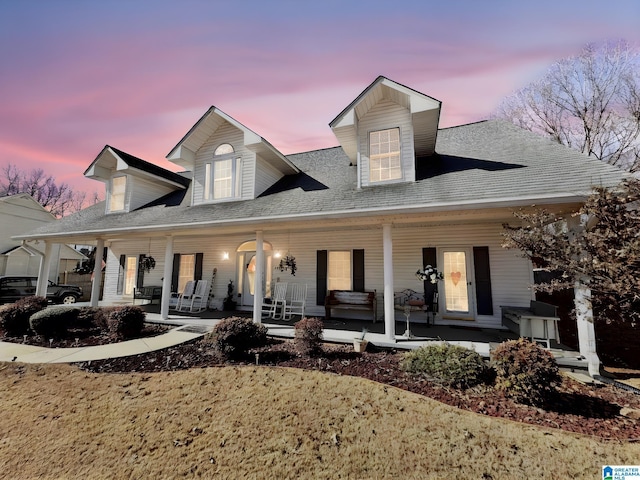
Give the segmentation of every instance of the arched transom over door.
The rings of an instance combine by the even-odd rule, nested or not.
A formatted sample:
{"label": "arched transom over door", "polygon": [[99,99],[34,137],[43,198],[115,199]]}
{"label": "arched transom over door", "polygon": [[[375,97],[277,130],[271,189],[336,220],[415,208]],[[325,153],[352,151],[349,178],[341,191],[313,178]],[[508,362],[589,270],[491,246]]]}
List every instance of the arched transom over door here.
{"label": "arched transom over door", "polygon": [[[255,289],[256,255],[256,240],[251,240],[241,244],[236,250],[237,256],[237,274],[238,282],[237,291],[240,295],[239,304],[243,306],[252,307],[254,303]],[[263,241],[264,258],[263,273],[263,285],[268,289],[272,280],[272,246],[268,241]]]}

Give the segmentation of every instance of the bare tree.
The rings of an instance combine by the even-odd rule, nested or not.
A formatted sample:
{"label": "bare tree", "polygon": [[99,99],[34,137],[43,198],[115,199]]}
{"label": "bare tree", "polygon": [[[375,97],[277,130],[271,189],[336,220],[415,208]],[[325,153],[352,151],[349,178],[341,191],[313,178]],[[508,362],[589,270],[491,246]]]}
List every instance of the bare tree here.
{"label": "bare tree", "polygon": [[587,45],[579,55],[560,60],[551,67],[543,78],[523,88],[503,100],[493,116],[506,119],[523,128],[549,136],[556,141],[613,165],[632,171],[640,171],[640,53],[622,42],[608,43],[601,46]]}
{"label": "bare tree", "polygon": [[515,216],[520,220],[516,226],[505,225],[503,247],[521,250],[522,254],[547,270],[560,274],[547,282],[541,282],[535,286],[539,290],[550,292],[574,287],[576,281],[588,279],[588,286],[594,292],[593,301],[596,317],[605,322],[627,322],[635,327],[640,321],[640,238],[638,234],[640,227],[640,180],[627,179],[618,187],[609,189],[598,186],[573,218],[586,220],[584,227],[569,229],[565,219],[542,209],[532,213],[516,212]]}
{"label": "bare tree", "polygon": [[3,168],[0,177],[0,196],[13,195],[25,193],[30,195],[46,209],[58,218],[81,209],[85,205],[86,192],[76,192],[66,183],[57,184],[54,177],[45,173],[42,169],[34,169],[29,172],[21,170],[12,163]]}

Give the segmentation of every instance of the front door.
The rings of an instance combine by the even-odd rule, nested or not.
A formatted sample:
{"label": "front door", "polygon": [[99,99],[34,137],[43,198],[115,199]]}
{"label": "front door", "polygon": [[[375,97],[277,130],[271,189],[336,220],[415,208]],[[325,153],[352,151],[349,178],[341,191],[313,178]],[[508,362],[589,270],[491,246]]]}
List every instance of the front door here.
{"label": "front door", "polygon": [[124,295],[128,296],[133,295],[137,276],[138,256],[127,256],[126,259],[125,274]]}
{"label": "front door", "polygon": [[470,252],[466,249],[458,249],[454,250],[444,250],[442,253],[443,257],[442,266],[444,292],[440,292],[440,300],[444,299],[444,306],[443,319],[462,320],[474,320],[474,316],[473,299],[471,285]]}
{"label": "front door", "polygon": [[255,289],[256,254],[248,251],[245,256],[244,269],[243,276],[242,305],[248,306],[252,306],[254,301]]}

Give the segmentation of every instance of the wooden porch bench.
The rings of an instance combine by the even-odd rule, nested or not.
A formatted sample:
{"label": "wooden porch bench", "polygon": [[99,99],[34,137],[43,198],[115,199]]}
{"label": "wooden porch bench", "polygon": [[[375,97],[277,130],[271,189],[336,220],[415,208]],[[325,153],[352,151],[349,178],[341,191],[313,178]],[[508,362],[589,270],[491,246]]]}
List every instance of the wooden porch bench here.
{"label": "wooden porch bench", "polygon": [[330,319],[331,315],[332,309],[349,310],[358,310],[371,311],[373,314],[373,323],[375,323],[377,316],[376,292],[362,292],[339,290],[330,290],[325,299],[325,311],[326,319]]}
{"label": "wooden porch bench", "polygon": [[559,342],[557,307],[553,305],[538,301],[531,300],[529,308],[525,307],[501,306],[502,314],[502,325],[523,337],[529,338],[533,341],[538,341],[546,343],[548,349],[550,346],[550,339]]}
{"label": "wooden porch bench", "polygon": [[148,287],[134,288],[134,304],[137,299],[144,300],[148,300],[151,304],[155,300],[160,300],[162,296],[162,286],[146,286]]}

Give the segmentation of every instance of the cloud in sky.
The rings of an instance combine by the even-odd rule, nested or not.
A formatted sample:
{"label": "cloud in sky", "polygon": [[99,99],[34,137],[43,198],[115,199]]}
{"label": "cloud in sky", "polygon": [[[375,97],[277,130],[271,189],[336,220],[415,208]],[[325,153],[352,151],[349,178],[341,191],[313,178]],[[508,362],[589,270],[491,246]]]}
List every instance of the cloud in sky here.
{"label": "cloud in sky", "polygon": [[81,175],[106,143],[175,171],[163,157],[212,104],[218,107],[270,141],[285,154],[337,145],[327,124],[380,74],[443,101],[442,127],[486,119],[502,97],[540,76],[553,61],[577,53],[585,43],[621,38],[638,47],[640,2],[629,0],[610,1],[604,9],[598,0],[518,2],[500,0],[490,3],[470,1],[432,2],[399,0],[395,2],[327,0],[323,2],[265,1],[138,1],[80,2],[69,0],[0,2],[0,167],[13,163],[23,168],[41,167],[58,179],[89,190],[102,188]]}

